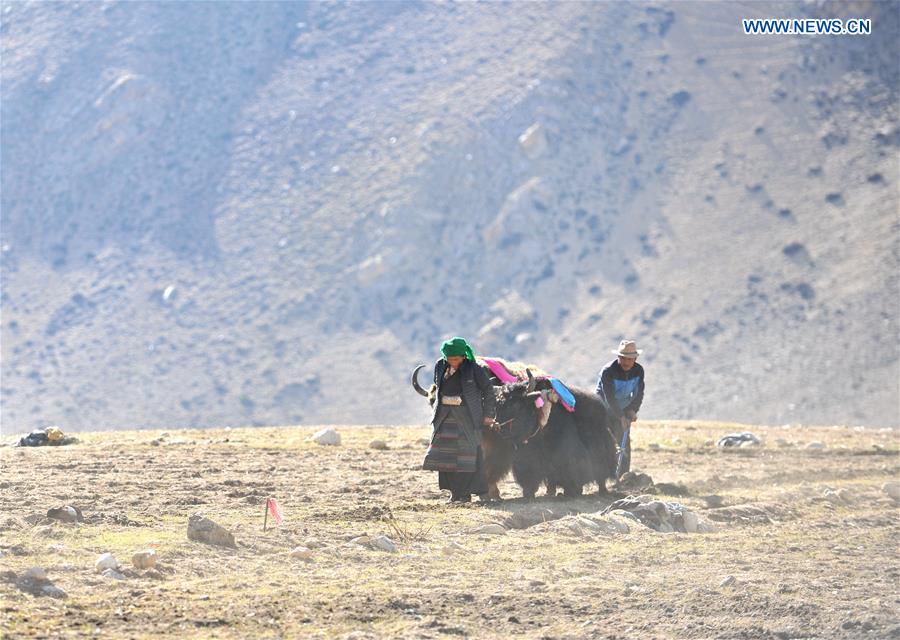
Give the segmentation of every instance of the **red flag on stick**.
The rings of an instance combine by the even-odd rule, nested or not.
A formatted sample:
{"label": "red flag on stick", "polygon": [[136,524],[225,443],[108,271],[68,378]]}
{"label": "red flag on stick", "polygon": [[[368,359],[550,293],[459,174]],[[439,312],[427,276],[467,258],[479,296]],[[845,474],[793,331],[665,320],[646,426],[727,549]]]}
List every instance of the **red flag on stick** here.
{"label": "red flag on stick", "polygon": [[279,506],[274,498],[267,498],[264,522],[264,531],[266,528],[268,515],[271,514],[276,524],[280,525],[283,521],[283,517],[280,506]]}

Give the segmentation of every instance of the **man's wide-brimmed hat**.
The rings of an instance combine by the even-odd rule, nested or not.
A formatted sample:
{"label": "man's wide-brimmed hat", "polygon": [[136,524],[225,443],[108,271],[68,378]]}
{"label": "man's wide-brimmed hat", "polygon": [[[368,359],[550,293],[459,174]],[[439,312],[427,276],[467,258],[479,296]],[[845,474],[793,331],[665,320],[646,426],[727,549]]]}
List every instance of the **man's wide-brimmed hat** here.
{"label": "man's wide-brimmed hat", "polygon": [[619,345],[618,349],[610,352],[618,356],[629,358],[637,358],[643,351],[636,348],[636,342],[629,340],[622,340]]}

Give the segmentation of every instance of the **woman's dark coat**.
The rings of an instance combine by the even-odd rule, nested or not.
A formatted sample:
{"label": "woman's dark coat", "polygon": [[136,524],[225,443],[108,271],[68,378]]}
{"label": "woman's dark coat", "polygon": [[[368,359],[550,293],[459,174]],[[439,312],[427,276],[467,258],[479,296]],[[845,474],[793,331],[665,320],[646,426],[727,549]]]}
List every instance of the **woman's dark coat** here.
{"label": "woman's dark coat", "polygon": [[[495,417],[495,403],[494,388],[484,370],[473,361],[466,359],[461,363],[458,372],[461,376],[463,404],[468,410],[479,441],[484,417]],[[442,396],[442,385],[444,381],[444,374],[449,364],[444,358],[436,362],[434,368],[434,383],[437,387],[437,397],[432,409],[432,423],[436,417]]]}

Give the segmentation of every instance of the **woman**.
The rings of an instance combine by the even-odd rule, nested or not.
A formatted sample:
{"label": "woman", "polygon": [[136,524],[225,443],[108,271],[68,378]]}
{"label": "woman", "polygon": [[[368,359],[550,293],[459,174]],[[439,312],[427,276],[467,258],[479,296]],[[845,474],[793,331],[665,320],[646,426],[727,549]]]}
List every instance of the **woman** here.
{"label": "woman", "polygon": [[449,490],[451,494],[450,502],[470,502],[473,493],[484,498],[488,490],[484,469],[481,443],[482,429],[494,422],[495,402],[493,388],[485,372],[476,363],[472,349],[462,337],[456,337],[444,342],[441,347],[443,358],[436,362],[434,369],[435,398],[432,415],[433,435],[422,468],[439,472],[439,488]]}

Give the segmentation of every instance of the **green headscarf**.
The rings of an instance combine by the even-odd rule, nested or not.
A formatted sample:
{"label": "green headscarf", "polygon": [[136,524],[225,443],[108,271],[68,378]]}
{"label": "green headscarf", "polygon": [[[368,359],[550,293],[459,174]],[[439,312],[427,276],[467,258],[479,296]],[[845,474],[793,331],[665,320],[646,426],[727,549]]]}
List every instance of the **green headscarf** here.
{"label": "green headscarf", "polygon": [[455,337],[442,343],[441,347],[441,351],[444,357],[459,356],[463,356],[467,359],[474,361],[475,357],[471,347],[463,337]]}

